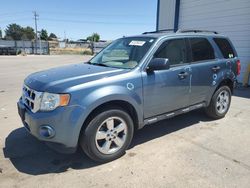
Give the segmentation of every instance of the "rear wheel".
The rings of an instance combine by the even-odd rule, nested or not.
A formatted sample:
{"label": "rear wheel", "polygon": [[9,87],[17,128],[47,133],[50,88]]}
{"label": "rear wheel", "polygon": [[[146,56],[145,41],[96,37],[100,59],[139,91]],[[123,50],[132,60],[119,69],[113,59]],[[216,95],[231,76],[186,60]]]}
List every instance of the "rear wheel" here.
{"label": "rear wheel", "polygon": [[214,94],[209,105],[206,109],[206,114],[210,117],[214,118],[215,119],[219,119],[224,117],[228,111],[231,103],[231,91],[229,87],[227,86],[221,86]]}
{"label": "rear wheel", "polygon": [[92,159],[99,162],[106,162],[111,161],[120,157],[124,154],[130,143],[132,139],[133,135],[133,122],[131,118],[128,113],[123,110],[119,109],[111,109],[100,113],[95,116],[90,122],[87,126],[85,130],[82,134],[80,140],[80,144],[85,153]]}

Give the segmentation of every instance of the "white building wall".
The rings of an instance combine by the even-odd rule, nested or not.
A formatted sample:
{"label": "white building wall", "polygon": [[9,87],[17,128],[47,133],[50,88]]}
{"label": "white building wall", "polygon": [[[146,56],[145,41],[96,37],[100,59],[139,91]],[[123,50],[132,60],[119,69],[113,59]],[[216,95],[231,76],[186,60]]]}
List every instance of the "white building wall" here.
{"label": "white building wall", "polygon": [[168,29],[172,29],[174,28],[174,24],[175,6],[175,0],[158,0],[159,5],[158,5],[159,7],[158,30]]}
{"label": "white building wall", "polygon": [[241,82],[246,69],[247,65],[250,64],[250,0],[215,0],[211,1],[205,0],[181,0],[180,7],[179,24],[179,28],[184,29],[197,29],[214,30],[226,35],[231,39],[236,49],[241,60],[242,68],[242,72],[239,78]]}
{"label": "white building wall", "polygon": [[[197,29],[214,30],[226,35],[231,39],[236,49],[241,60],[242,68],[241,74],[238,81],[242,81],[248,65],[250,64],[250,0],[180,0],[179,21],[178,25],[179,29]],[[177,0],[158,0],[159,5],[158,22],[158,29],[170,29],[174,28],[175,6]]]}

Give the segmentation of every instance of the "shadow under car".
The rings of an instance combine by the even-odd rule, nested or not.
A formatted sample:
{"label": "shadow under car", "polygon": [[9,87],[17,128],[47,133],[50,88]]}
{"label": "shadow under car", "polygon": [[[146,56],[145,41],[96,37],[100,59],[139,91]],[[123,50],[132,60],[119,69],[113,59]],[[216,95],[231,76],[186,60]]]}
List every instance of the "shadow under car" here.
{"label": "shadow under car", "polygon": [[[78,149],[76,153],[70,154],[62,154],[55,151],[51,149],[44,143],[38,140],[31,135],[23,128],[18,128],[9,134],[5,141],[5,147],[3,150],[5,158],[9,158],[12,163],[17,170],[24,173],[32,175],[38,175],[52,173],[61,173],[66,171],[70,168],[75,169],[85,169],[100,165],[100,163],[97,163],[88,158],[81,149]],[[152,140],[187,127],[188,127],[201,121],[211,121],[203,112],[202,110],[197,110],[186,114],[181,115],[171,119],[166,120],[147,126],[140,130],[136,131],[132,142],[129,149],[130,149],[137,145],[145,143]]]}

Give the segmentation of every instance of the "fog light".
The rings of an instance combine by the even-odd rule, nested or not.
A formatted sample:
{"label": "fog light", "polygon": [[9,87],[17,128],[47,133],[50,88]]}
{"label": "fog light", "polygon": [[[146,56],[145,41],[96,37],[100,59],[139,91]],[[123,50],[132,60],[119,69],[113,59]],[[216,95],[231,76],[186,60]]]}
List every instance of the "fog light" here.
{"label": "fog light", "polygon": [[41,126],[39,130],[40,135],[45,138],[51,138],[55,136],[55,132],[53,128],[51,126],[45,125],[46,126]]}

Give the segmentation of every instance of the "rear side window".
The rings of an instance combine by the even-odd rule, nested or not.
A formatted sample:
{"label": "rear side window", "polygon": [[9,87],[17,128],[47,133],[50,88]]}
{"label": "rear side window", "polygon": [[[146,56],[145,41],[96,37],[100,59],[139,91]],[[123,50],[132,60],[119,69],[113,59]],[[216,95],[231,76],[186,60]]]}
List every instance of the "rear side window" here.
{"label": "rear side window", "polygon": [[213,39],[215,43],[216,43],[220,50],[224,58],[228,59],[229,58],[234,58],[235,56],[234,50],[233,49],[231,45],[227,39],[221,38],[215,38]]}
{"label": "rear side window", "polygon": [[193,62],[207,60],[214,59],[215,57],[213,48],[207,39],[203,38],[191,38],[190,41],[192,52]]}

